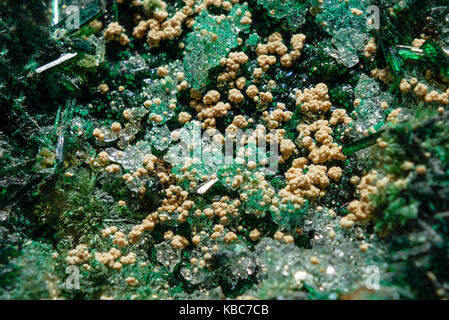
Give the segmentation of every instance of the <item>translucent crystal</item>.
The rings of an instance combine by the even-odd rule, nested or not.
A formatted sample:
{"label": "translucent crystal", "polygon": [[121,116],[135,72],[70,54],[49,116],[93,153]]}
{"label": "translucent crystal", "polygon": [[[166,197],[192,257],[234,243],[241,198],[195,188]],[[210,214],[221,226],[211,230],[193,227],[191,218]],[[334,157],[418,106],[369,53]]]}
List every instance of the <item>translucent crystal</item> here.
{"label": "translucent crystal", "polygon": [[256,261],[253,253],[248,248],[246,244],[241,242],[235,242],[231,245],[222,245],[219,251],[215,255],[215,259],[217,259],[218,267],[219,272],[227,274],[227,282],[232,285],[236,285],[238,281],[246,279],[254,274],[256,269]]}
{"label": "translucent crystal", "polygon": [[152,81],[141,95],[144,100],[152,102],[149,108],[150,114],[148,120],[153,124],[160,125],[164,124],[174,116],[175,112],[173,110],[177,103],[177,97],[176,95],[178,91],[177,87],[181,78],[177,75],[182,75],[183,71],[181,63],[178,60],[167,65],[168,74],[163,78]]}
{"label": "translucent crystal", "polygon": [[269,16],[276,19],[281,19],[285,18],[288,26],[288,29],[293,32],[297,30],[301,26],[305,23],[305,18],[307,11],[305,4],[298,2],[300,1],[290,0],[281,1],[275,0],[257,0],[258,4],[263,6],[268,12]]}
{"label": "translucent crystal", "polygon": [[166,242],[162,242],[162,243],[155,245],[156,251],[156,259],[172,273],[176,265],[180,262],[181,258],[181,251],[179,250],[174,249],[171,245]]}
{"label": "translucent crystal", "polygon": [[[328,33],[333,37],[332,42],[336,48],[333,54],[337,61],[349,68],[357,64],[359,60],[358,53],[362,52],[366,44],[370,37],[365,33],[366,29],[366,18],[364,14],[369,2],[365,0],[360,1],[356,0],[343,1],[335,0],[324,0],[320,5],[321,11],[316,17],[316,22]],[[363,13],[360,15],[353,13],[353,10],[358,10]],[[315,4],[314,0],[311,4]]]}
{"label": "translucent crystal", "polygon": [[[295,291],[303,286],[307,286],[309,292],[315,298],[337,298],[338,294],[345,293],[364,285],[369,274],[367,267],[376,268],[382,276],[385,272],[386,263],[380,262],[386,248],[379,242],[377,246],[370,246],[367,252],[360,251],[360,241],[356,241],[356,231],[344,232],[339,227],[338,219],[332,217],[325,209],[321,212],[311,212],[306,216],[303,231],[306,232],[313,231],[314,235],[311,242],[311,249],[299,248],[292,244],[283,244],[279,241],[267,238],[262,240],[256,247],[257,265],[261,271],[258,275],[259,285],[259,298],[265,299],[274,298],[281,298],[285,295],[295,296]],[[333,239],[328,235],[332,229],[336,234]],[[316,260],[319,264],[313,264]]]}
{"label": "translucent crystal", "polygon": [[391,95],[387,92],[381,91],[379,83],[372,78],[364,74],[362,74],[354,91],[356,99],[360,99],[361,103],[355,109],[357,116],[355,123],[354,122],[355,128],[352,133],[357,137],[362,137],[363,132],[379,124],[384,120],[385,114],[384,110],[380,107],[382,102],[390,103],[392,99]]}
{"label": "translucent crystal", "polygon": [[160,127],[153,127],[145,136],[145,140],[148,140],[153,146],[156,150],[163,151],[167,149],[171,143],[170,132],[170,131],[165,124],[164,126]]}
{"label": "translucent crystal", "polygon": [[151,146],[148,142],[144,141],[140,141],[133,145],[128,146],[123,152],[114,148],[107,148],[106,151],[108,153],[110,161],[116,162],[120,164],[125,170],[135,170],[138,168],[143,166],[143,161],[146,154],[151,154]]}
{"label": "translucent crystal", "polygon": [[146,60],[140,55],[139,54],[135,54],[128,59],[120,62],[119,69],[120,74],[124,74],[128,79],[130,75],[136,76],[138,75],[147,73],[149,70],[148,64]]}
{"label": "translucent crystal", "polygon": [[190,267],[185,267],[181,268],[180,272],[183,277],[190,285],[194,286],[198,286],[201,288],[209,288],[212,283],[211,282],[213,275],[211,272],[204,268],[197,266],[196,266],[192,268]]}

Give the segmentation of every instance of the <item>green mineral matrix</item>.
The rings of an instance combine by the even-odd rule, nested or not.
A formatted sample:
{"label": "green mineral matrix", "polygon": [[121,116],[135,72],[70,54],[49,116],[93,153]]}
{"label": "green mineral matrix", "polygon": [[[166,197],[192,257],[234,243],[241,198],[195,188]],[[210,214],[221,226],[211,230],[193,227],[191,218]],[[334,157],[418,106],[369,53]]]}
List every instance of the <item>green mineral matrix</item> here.
{"label": "green mineral matrix", "polygon": [[0,299],[449,299],[449,0],[89,0],[0,0]]}

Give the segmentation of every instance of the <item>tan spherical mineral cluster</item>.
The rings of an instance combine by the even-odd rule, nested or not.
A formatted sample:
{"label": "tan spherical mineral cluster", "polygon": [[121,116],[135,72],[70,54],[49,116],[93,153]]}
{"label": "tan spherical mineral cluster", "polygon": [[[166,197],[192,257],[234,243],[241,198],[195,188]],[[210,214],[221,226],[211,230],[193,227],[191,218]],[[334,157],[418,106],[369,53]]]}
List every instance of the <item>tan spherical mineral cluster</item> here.
{"label": "tan spherical mineral cluster", "polygon": [[[242,65],[246,64],[248,61],[248,56],[243,52],[231,52],[227,58],[222,58],[220,61],[220,65],[226,68],[225,72],[221,72],[218,76],[217,79],[218,82],[226,82],[232,86],[231,84],[233,80],[237,78],[237,73],[240,69]],[[239,88],[241,90],[244,88],[240,85]],[[241,83],[242,79],[239,78]]]}
{"label": "tan spherical mineral cluster", "polygon": [[286,110],[286,106],[282,103],[278,103],[277,108],[270,113],[266,111],[264,111],[262,115],[262,119],[268,123],[266,124],[269,129],[276,129],[284,122],[288,122],[291,118],[293,114],[293,112]]}
{"label": "tan spherical mineral cluster", "polygon": [[350,213],[344,217],[340,221],[340,225],[345,228],[351,228],[357,222],[362,223],[366,223],[370,219],[374,209],[373,205],[372,205],[370,196],[374,194],[378,191],[376,184],[377,176],[377,172],[374,171],[368,174],[361,179],[357,187],[358,191],[360,194],[360,200],[355,200],[350,203],[348,207]]}
{"label": "tan spherical mineral cluster", "polygon": [[371,71],[371,75],[372,77],[381,81],[387,84],[391,83],[394,79],[394,78],[389,67],[382,69],[376,68]]}
{"label": "tan spherical mineral cluster", "polygon": [[228,217],[234,217],[239,215],[239,207],[241,203],[238,199],[233,201],[227,196],[225,196],[220,199],[220,201],[216,201],[212,203],[212,207],[205,208],[204,210],[200,210],[195,214],[199,216],[203,215],[210,219],[217,215],[220,219],[220,222],[223,223],[227,222]]}
{"label": "tan spherical mineral cluster", "polygon": [[[206,0],[202,1],[188,0],[184,0],[185,5],[177,10],[169,19],[169,13],[165,10],[167,6],[166,2],[160,0],[160,8],[155,10],[152,14],[151,18],[145,20],[143,17],[139,17],[137,26],[133,29],[133,36],[140,39],[146,36],[150,48],[159,47],[161,41],[166,40],[173,40],[179,37],[182,33],[184,27],[191,28],[193,27],[195,22],[191,15],[196,14],[209,7],[213,7],[222,8],[227,11],[231,10],[234,4],[240,2],[237,0],[226,1],[216,0]],[[251,16],[243,16],[240,23],[251,23]],[[143,2],[137,2],[136,4],[143,5]]]}
{"label": "tan spherical mineral cluster", "polygon": [[[426,70],[425,75],[425,79],[427,80],[427,84],[419,81],[416,77],[405,78],[401,79],[399,86],[400,91],[404,94],[410,93],[416,95],[416,96],[420,102],[441,104],[445,106],[449,104],[449,85],[446,84],[443,88],[440,87],[435,89],[429,88],[429,84],[433,82],[433,72],[430,70]],[[412,47],[416,49],[420,49],[423,44],[430,38],[423,33],[419,38],[415,38],[412,43]],[[444,110],[443,106],[440,107]]]}
{"label": "tan spherical mineral cluster", "polygon": [[296,106],[300,106],[301,110],[304,114],[308,114],[325,113],[329,111],[331,107],[331,102],[329,101],[328,88],[324,83],[321,83],[310,89],[299,90],[299,89],[295,91],[296,99]]}
{"label": "tan spherical mineral cluster", "polygon": [[276,32],[268,36],[268,42],[265,44],[258,44],[256,49],[256,53],[258,56],[257,61],[262,70],[266,72],[270,66],[276,63],[277,58],[274,54],[278,54],[282,67],[291,67],[294,61],[300,58],[302,49],[306,39],[306,36],[302,34],[296,34],[292,36],[290,43],[293,49],[289,53],[287,46],[283,43],[283,39],[280,33]]}
{"label": "tan spherical mineral cluster", "polygon": [[374,54],[375,54],[377,50],[377,46],[374,38],[371,38],[369,42],[367,44],[364,49],[364,56],[368,58],[372,58]]}
{"label": "tan spherical mineral cluster", "polygon": [[105,37],[107,41],[116,41],[122,45],[124,46],[128,44],[130,40],[129,39],[125,32],[125,28],[120,25],[116,22],[111,22],[104,33],[104,37]]}
{"label": "tan spherical mineral cluster", "polygon": [[415,78],[410,79],[402,79],[399,88],[403,94],[409,93],[413,88],[413,93],[417,96],[420,101],[427,103],[436,103],[444,105],[449,105],[449,85],[446,90],[440,93],[435,90],[430,90],[426,84],[420,82]]}
{"label": "tan spherical mineral cluster", "polygon": [[90,260],[91,255],[86,244],[81,244],[76,247],[76,248],[69,251],[67,256],[66,259],[67,264],[71,265],[82,264],[86,263]]}
{"label": "tan spherical mineral cluster", "polygon": [[198,90],[190,89],[190,95],[192,99],[190,102],[190,107],[194,108],[197,113],[197,116],[200,121],[202,121],[202,129],[210,128],[214,128],[216,125],[216,118],[222,117],[226,116],[228,112],[231,108],[231,104],[220,101],[221,96],[219,92],[215,90],[211,90],[206,93],[203,98],[201,94]]}
{"label": "tan spherical mineral cluster", "polygon": [[[313,200],[324,196],[326,188],[329,186],[329,179],[326,174],[327,170],[327,166],[315,165],[306,166],[308,162],[306,158],[299,158],[294,160],[292,166],[285,174],[287,182],[287,186],[278,193],[281,198],[283,203],[291,202],[300,205],[304,204],[305,198]],[[304,169],[308,169],[304,175]]]}

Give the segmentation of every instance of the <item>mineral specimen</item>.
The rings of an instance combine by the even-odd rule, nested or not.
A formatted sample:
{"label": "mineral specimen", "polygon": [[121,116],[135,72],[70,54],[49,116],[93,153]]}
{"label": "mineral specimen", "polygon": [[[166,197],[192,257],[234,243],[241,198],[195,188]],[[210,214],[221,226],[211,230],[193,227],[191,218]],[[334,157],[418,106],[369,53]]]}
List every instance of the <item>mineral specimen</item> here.
{"label": "mineral specimen", "polygon": [[446,0],[245,0],[144,0],[140,1],[120,0],[9,0],[0,2],[0,195],[0,299],[428,299],[449,299],[449,200],[449,7]]}

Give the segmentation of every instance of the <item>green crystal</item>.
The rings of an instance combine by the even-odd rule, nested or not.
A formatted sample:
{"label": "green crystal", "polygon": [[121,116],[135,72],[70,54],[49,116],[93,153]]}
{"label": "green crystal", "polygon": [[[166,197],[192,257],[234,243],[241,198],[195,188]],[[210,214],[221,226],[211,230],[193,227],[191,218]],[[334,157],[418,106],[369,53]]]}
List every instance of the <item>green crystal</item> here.
{"label": "green crystal", "polygon": [[[241,23],[241,19],[245,16],[245,12],[248,10],[246,5],[234,5],[227,19],[218,23],[219,17],[210,15],[207,10],[203,10],[196,21],[194,28],[194,32],[190,33],[187,38],[186,52],[184,60],[184,67],[187,79],[193,88],[201,90],[207,85],[207,81],[208,71],[219,64],[220,60],[225,57],[231,50],[237,46],[237,37],[240,32],[245,32],[249,29],[249,25]],[[239,10],[240,14],[236,14]]]}

